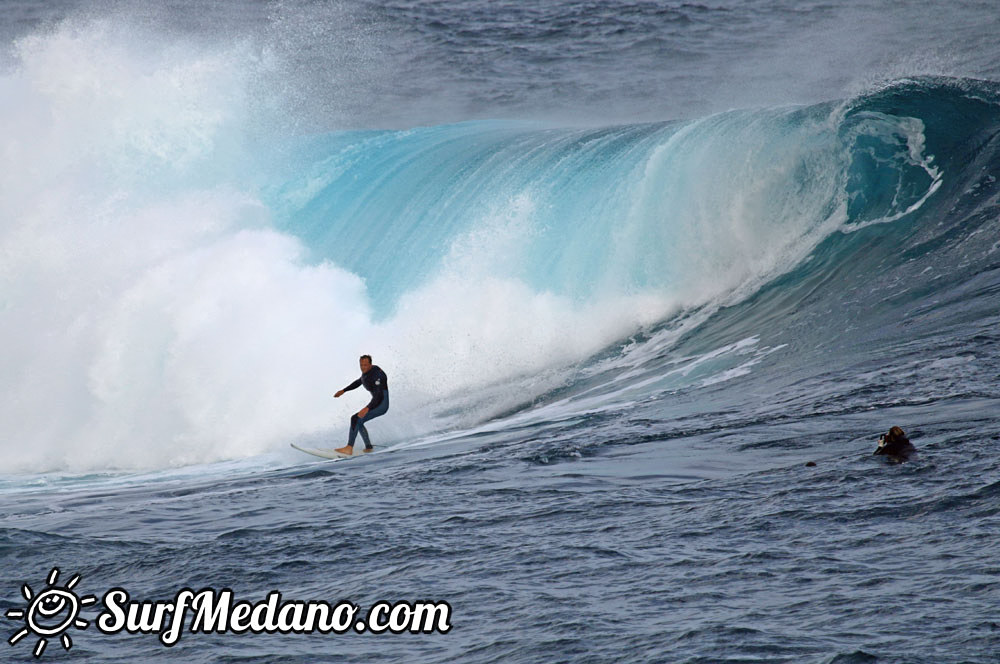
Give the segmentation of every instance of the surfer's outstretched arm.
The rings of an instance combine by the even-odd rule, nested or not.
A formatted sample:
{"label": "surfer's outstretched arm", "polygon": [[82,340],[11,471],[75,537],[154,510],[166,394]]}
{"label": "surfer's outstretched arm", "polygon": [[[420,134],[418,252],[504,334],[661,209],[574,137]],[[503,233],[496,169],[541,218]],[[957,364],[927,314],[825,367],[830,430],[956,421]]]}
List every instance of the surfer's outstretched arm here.
{"label": "surfer's outstretched arm", "polygon": [[346,387],[338,391],[334,396],[338,398],[346,392],[353,390],[357,388],[362,385],[363,376],[359,378]]}

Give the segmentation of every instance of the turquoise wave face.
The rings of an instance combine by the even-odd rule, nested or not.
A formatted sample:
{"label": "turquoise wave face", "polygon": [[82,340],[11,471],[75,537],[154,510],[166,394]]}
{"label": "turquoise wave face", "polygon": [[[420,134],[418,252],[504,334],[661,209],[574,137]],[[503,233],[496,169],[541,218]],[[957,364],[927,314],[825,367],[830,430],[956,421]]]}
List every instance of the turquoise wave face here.
{"label": "turquoise wave face", "polygon": [[[953,118],[936,116],[961,103],[953,84],[928,81],[903,84],[847,104],[827,104],[805,108],[729,112],[690,122],[568,129],[507,122],[476,122],[399,131],[338,132],[304,139],[267,195],[281,228],[302,238],[317,259],[329,260],[364,277],[377,311],[388,315],[402,294],[452,267],[469,272],[470,278],[488,275],[519,279],[534,289],[585,300],[597,296],[653,292],[687,304],[696,304],[789,270],[831,233],[894,221],[918,213],[940,186],[951,156],[968,137],[943,135],[939,123],[951,127]],[[991,119],[990,102],[986,102],[979,126]]]}
{"label": "turquoise wave face", "polygon": [[842,221],[846,154],[836,133],[823,125],[824,108],[812,111],[734,112],[687,124],[659,124],[593,129],[556,129],[509,123],[469,123],[399,132],[350,132],[315,137],[303,149],[292,180],[268,193],[281,227],[301,237],[318,258],[329,260],[364,277],[377,307],[387,313],[401,294],[455,265],[468,272],[521,280],[532,288],[582,300],[599,295],[654,292],[683,300],[713,295],[777,266],[807,237],[823,228],[827,233]]}
{"label": "turquoise wave face", "polygon": [[[552,393],[600,394],[616,389],[611,376],[628,365],[616,354],[626,347],[651,390],[677,387],[738,369],[748,347],[766,357],[774,347],[824,348],[834,341],[865,346],[890,334],[908,314],[906,307],[954,280],[970,279],[993,249],[988,243],[963,258],[953,240],[975,233],[983,221],[984,170],[996,163],[1000,106],[994,84],[946,79],[901,81],[878,92],[843,102],[796,108],[729,112],[690,122],[573,129],[495,122],[430,127],[403,132],[351,132],[312,137],[299,150],[296,175],[269,194],[285,229],[302,237],[316,256],[347,267],[365,279],[377,313],[388,318],[404,294],[447,273],[471,280],[512,279],[526,284],[533,293],[550,292],[580,303],[648,294],[669,303],[659,323],[629,337],[645,351],[626,345],[592,359],[594,371],[575,377],[576,387]],[[711,356],[694,370],[678,371],[673,360],[654,360],[681,337],[688,357]],[[471,301],[466,306],[487,318],[504,314]]]}

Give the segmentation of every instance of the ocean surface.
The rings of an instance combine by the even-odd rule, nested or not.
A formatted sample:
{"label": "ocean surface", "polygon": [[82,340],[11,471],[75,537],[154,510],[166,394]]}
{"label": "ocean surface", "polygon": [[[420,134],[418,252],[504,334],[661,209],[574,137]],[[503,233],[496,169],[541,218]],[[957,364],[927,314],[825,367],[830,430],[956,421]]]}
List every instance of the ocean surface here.
{"label": "ocean surface", "polygon": [[[736,662],[940,664],[1000,662],[1000,46],[995,2],[577,1],[112,2],[0,0],[0,621],[0,661],[63,662]],[[225,590],[255,606],[276,590],[288,601],[351,602],[363,616],[379,602],[448,603],[450,629],[399,633],[200,633],[189,629],[169,648],[160,630],[101,632],[106,593],[117,586],[137,602],[172,602],[183,588]],[[356,378],[363,352],[388,373],[393,408],[369,425],[376,453],[345,461],[321,461],[289,446],[339,447],[366,392],[332,395]],[[872,455],[879,433],[902,426],[919,452],[903,465]],[[65,600],[54,616],[37,600],[60,593]]]}

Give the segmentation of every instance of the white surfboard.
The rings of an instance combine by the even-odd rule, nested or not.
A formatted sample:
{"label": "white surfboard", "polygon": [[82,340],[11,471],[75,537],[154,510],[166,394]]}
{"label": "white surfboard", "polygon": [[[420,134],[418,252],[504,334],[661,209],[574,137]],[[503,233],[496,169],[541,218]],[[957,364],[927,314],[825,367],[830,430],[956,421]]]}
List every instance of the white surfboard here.
{"label": "white surfboard", "polygon": [[301,447],[291,442],[291,447],[308,454],[323,458],[332,459],[347,459],[364,455],[363,449],[355,447],[353,454],[346,454],[338,452],[332,449],[319,449],[315,448]]}

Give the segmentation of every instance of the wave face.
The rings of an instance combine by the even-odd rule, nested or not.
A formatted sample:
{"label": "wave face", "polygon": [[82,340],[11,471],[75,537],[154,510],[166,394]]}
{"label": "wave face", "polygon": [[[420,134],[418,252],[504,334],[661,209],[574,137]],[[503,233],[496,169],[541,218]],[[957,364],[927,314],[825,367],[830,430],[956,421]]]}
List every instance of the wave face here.
{"label": "wave face", "polygon": [[370,351],[393,378],[395,419],[382,428],[393,441],[479,423],[533,404],[578,410],[684,388],[709,387],[746,372],[779,347],[801,368],[821,356],[802,350],[836,340],[851,347],[876,342],[872,329],[898,339],[915,307],[930,307],[916,326],[936,324],[931,294],[973,283],[998,265],[996,169],[1000,95],[994,83],[961,79],[906,79],[842,102],[721,113],[694,120],[582,128],[507,121],[479,121],[402,130],[295,133],[267,121],[268,103],[258,95],[265,60],[243,45],[221,50],[196,44],[140,54],[105,22],[20,40],[0,88],[0,123],[0,213],[3,253],[0,343],[9,398],[0,407],[5,457],[15,471],[163,467],[258,455],[302,436],[326,436],[353,408],[328,397],[355,375],[355,356]]}

